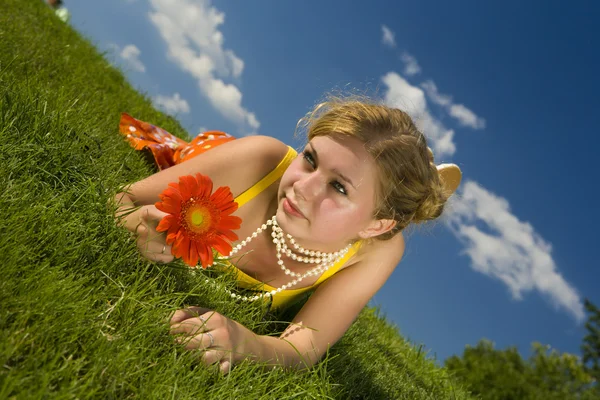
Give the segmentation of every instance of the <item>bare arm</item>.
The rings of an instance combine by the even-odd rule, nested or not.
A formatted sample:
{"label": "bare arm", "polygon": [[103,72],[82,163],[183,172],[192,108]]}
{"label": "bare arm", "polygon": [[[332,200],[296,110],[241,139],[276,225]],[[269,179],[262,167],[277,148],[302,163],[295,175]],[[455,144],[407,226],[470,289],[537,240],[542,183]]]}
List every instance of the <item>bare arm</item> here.
{"label": "bare arm", "polygon": [[376,292],[381,288],[400,261],[404,250],[404,242],[401,236],[391,240],[375,254],[346,269],[339,272],[319,287],[280,337],[257,336],[255,342],[249,346],[250,353],[255,354],[257,359],[275,364],[302,369],[316,364],[326,351],[341,338],[361,311]]}
{"label": "bare arm", "polygon": [[280,337],[257,335],[239,323],[209,309],[198,307],[191,307],[176,311],[172,317],[170,332],[178,336],[176,340],[185,345],[187,350],[203,350],[202,361],[206,364],[218,363],[222,372],[228,372],[233,364],[243,359],[249,359],[269,364],[299,369],[308,368],[318,362],[328,348],[338,341],[370,299],[385,282],[401,259],[404,249],[404,242],[402,236],[387,241],[360,261],[336,274],[320,286]]}
{"label": "bare arm", "polygon": [[279,140],[266,136],[250,136],[225,143],[185,162],[161,171],[133,184],[124,191],[116,196],[117,201],[132,204],[137,206],[153,204],[159,200],[158,195],[172,182],[177,182],[180,176],[199,173],[209,176],[213,181],[215,187],[224,186],[229,186],[235,198],[277,165],[285,155],[287,151],[287,146]]}
{"label": "bare arm", "polygon": [[152,261],[169,262],[173,260],[170,251],[166,251],[165,234],[155,231],[158,222],[166,215],[153,205],[159,200],[159,194],[172,182],[177,182],[180,176],[198,173],[206,174],[212,179],[215,188],[221,186],[229,186],[234,196],[239,195],[275,167],[287,153],[287,146],[278,140],[267,136],[251,136],[225,143],[187,161],[163,170],[129,186],[125,191],[117,194],[114,199],[116,204],[115,214],[119,223],[127,229],[137,235],[137,244],[142,255]]}

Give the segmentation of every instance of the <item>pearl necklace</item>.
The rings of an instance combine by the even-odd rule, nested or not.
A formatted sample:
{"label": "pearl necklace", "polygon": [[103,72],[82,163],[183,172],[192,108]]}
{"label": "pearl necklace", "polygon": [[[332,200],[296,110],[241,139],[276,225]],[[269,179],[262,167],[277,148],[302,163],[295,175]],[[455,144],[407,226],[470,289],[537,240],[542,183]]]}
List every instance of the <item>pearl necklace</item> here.
{"label": "pearl necklace", "polygon": [[[273,229],[271,235],[276,246],[277,252],[278,264],[286,274],[296,278],[278,288],[255,296],[242,296],[225,289],[229,293],[232,298],[251,302],[265,297],[274,295],[297,284],[307,277],[322,274],[338,262],[350,250],[351,244],[339,251],[332,253],[326,253],[318,251],[306,250],[296,243],[292,236],[288,234],[286,235],[292,245],[298,251],[308,257],[302,257],[292,252],[285,243],[283,230],[277,224],[276,216],[274,216],[264,223],[254,232],[241,242],[234,246],[227,258],[230,258],[236,254],[251,241],[270,226]],[[283,260],[281,259],[282,255],[306,263],[318,263],[316,267],[302,274],[296,273],[286,268]]]}

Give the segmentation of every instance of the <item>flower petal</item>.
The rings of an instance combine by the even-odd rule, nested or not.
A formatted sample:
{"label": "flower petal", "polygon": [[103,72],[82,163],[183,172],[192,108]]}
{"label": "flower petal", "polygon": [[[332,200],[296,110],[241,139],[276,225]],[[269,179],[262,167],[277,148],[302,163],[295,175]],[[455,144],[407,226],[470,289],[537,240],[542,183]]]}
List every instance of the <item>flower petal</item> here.
{"label": "flower petal", "polygon": [[190,240],[188,236],[186,235],[182,235],[183,239],[182,238],[180,245],[177,247],[179,247],[181,251],[180,252],[182,255],[182,260],[187,264],[193,267],[197,264],[191,264],[190,253]]}
{"label": "flower petal", "polygon": [[237,205],[234,201],[233,195],[228,187],[219,187],[211,197],[210,199],[219,209],[224,210],[231,207],[236,207],[237,210]]}
{"label": "flower petal", "polygon": [[188,188],[190,192],[191,197],[195,197],[198,196],[200,185],[200,184],[196,178],[196,177],[192,175],[188,175],[187,178],[186,182],[188,186]]}
{"label": "flower petal", "polygon": [[[178,232],[173,232],[175,233],[168,233],[166,239],[166,244],[171,244],[175,242]],[[175,255],[174,252],[173,255]]]}
{"label": "flower petal", "polygon": [[173,251],[173,255],[179,258],[183,258],[184,250],[183,250],[181,245],[183,240],[185,236],[185,234],[181,229],[177,234],[175,238],[175,240],[172,247]]}
{"label": "flower petal", "polygon": [[208,176],[197,173],[196,178],[199,184],[199,187],[198,196],[202,198],[209,198],[213,189],[213,184],[212,180]]}
{"label": "flower petal", "polygon": [[159,197],[162,201],[164,197],[169,197],[175,200],[176,201],[181,201],[181,195],[179,191],[179,185],[176,183],[169,183],[168,187],[164,191],[159,194]]}
{"label": "flower petal", "polygon": [[222,255],[227,257],[230,253],[232,249],[232,244],[228,241],[224,239],[221,236],[215,235],[212,239],[211,241],[214,248],[216,250]]}
{"label": "flower petal", "polygon": [[181,211],[181,200],[177,200],[172,197],[164,196],[162,202],[155,203],[156,208],[166,213],[173,214],[179,214]]}
{"label": "flower petal", "polygon": [[161,232],[169,230],[173,225],[177,225],[177,219],[172,215],[165,215],[167,216],[163,217],[156,228],[156,232]]}
{"label": "flower petal", "polygon": [[226,229],[217,229],[216,232],[216,234],[221,236],[232,241],[236,241],[239,239],[238,235],[234,232],[230,230]]}
{"label": "flower petal", "polygon": [[173,234],[177,234],[178,232],[181,228],[179,221],[179,218],[175,216],[172,217],[175,219],[175,223],[172,224],[169,228],[167,235]]}
{"label": "flower petal", "polygon": [[209,258],[212,258],[212,251],[209,246],[206,245],[206,243],[198,242],[196,244],[199,255],[200,261],[203,269],[207,268],[209,264],[212,264],[212,259],[209,263]]}
{"label": "flower petal", "polygon": [[222,216],[220,221],[219,222],[219,228],[224,230],[227,229],[239,229],[241,226],[242,220],[240,217],[234,216]]}
{"label": "flower petal", "polygon": [[199,255],[197,250],[197,246],[196,241],[191,240],[190,242],[189,249],[189,256],[190,264],[188,265],[195,267],[198,265]]}
{"label": "flower petal", "polygon": [[210,265],[212,265],[214,261],[214,257],[213,252],[211,247],[208,247],[208,258],[206,268]]}
{"label": "flower petal", "polygon": [[186,201],[192,197],[191,190],[192,183],[189,180],[194,178],[188,175],[187,176],[183,176],[179,177],[179,188],[182,198],[183,201]]}

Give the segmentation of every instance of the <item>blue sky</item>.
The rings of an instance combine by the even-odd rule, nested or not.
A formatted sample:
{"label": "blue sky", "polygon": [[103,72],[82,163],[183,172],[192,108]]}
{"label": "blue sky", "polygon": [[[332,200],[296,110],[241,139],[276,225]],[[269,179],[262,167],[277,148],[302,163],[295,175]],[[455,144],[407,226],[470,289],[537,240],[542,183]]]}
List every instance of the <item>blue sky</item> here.
{"label": "blue sky", "polygon": [[155,105],[176,116],[192,135],[203,129],[223,130],[237,136],[256,133],[274,136],[296,147],[301,144],[292,137],[297,120],[329,91],[352,90],[378,96],[391,106],[403,108],[411,114],[428,137],[438,163],[454,162],[463,169],[464,181],[440,223],[412,230],[408,235],[406,255],[391,278],[373,300],[408,339],[424,345],[440,361],[485,337],[495,342],[500,349],[514,344],[526,357],[534,340],[562,351],[578,353],[584,330],[583,299],[587,297],[600,306],[600,272],[595,253],[599,246],[596,187],[599,111],[600,36],[593,25],[600,15],[600,7],[591,1],[522,1],[394,2],[390,1],[220,2],[196,0],[140,0],[66,1],[72,24],[123,70],[131,83],[154,100]]}

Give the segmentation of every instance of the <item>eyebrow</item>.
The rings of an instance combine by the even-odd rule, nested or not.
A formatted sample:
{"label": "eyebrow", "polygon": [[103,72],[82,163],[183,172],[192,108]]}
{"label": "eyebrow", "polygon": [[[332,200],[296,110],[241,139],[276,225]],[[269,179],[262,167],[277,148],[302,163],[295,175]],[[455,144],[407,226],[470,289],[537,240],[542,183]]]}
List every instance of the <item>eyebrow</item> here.
{"label": "eyebrow", "polygon": [[[331,171],[335,173],[337,175],[343,180],[350,184],[355,190],[357,190],[355,186],[351,180],[346,176],[336,169],[331,169]],[[308,143],[308,146],[310,146],[315,156],[316,161],[318,162],[318,153],[316,149],[312,143]]]}

